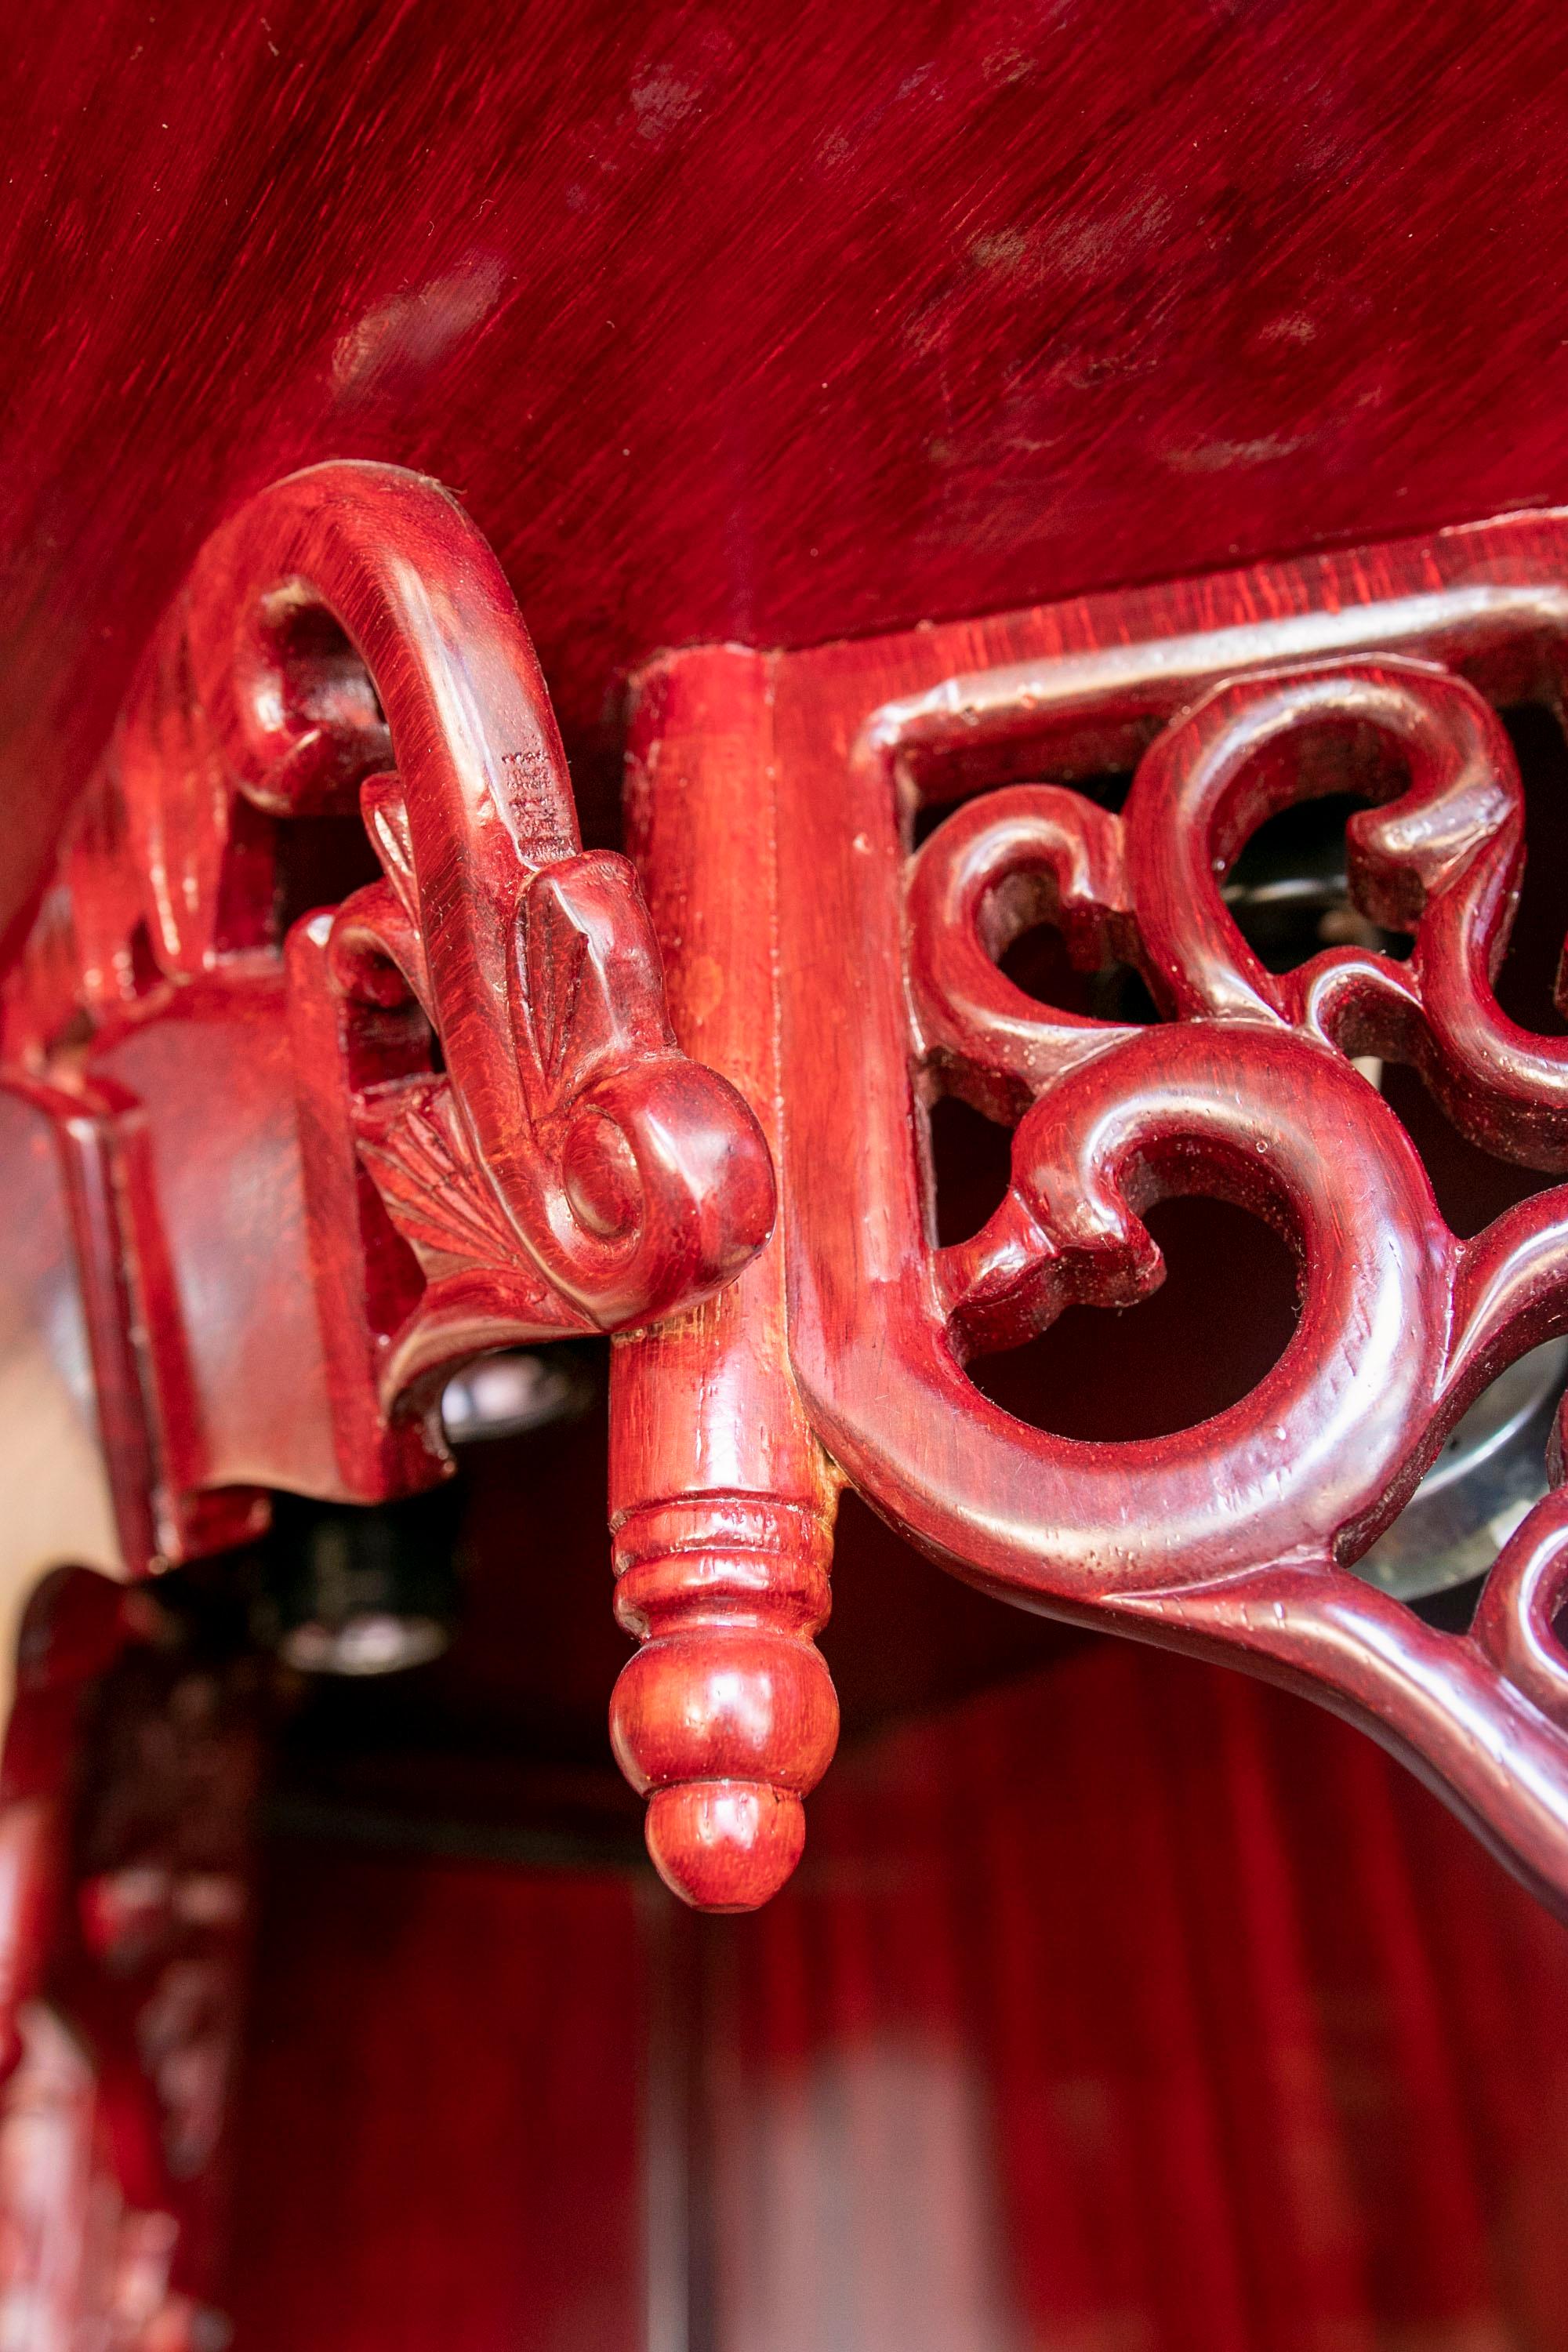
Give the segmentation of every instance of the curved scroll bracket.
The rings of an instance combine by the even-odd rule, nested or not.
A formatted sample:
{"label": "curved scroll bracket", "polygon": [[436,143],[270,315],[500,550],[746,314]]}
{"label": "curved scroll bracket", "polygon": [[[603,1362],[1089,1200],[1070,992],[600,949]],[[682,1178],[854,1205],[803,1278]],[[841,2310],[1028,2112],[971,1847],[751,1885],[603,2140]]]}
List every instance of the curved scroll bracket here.
{"label": "curved scroll bracket", "polygon": [[[114,1080],[151,1131],[148,1257],[181,1386],[184,1483],[194,1488],[262,1484],[368,1499],[437,1476],[445,1460],[436,1404],[443,1376],[465,1357],[508,1341],[634,1327],[694,1304],[731,1280],[765,1239],[774,1213],[771,1159],[754,1118],[732,1087],[678,1051],[667,1014],[660,956],[635,873],[623,857],[582,848],[561,741],[533,650],[495,557],[456,502],[434,482],[380,465],[318,466],[259,494],[208,541],[152,645],[5,1001],[9,1059],[68,1092]],[[380,877],[284,931],[282,908],[313,847],[362,822]]]}

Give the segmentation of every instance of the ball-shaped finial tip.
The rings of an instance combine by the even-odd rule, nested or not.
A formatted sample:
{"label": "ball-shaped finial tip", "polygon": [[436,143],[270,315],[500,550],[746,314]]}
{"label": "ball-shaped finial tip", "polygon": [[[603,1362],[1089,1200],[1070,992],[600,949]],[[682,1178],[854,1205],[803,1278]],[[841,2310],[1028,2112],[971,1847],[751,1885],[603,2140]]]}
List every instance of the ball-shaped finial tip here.
{"label": "ball-shaped finial tip", "polygon": [[757,1782],[727,1780],[685,1782],[658,1790],[652,1796],[646,1817],[648,1851],[665,1884],[686,1903],[706,1912],[743,1912],[760,1907],[780,1889],[795,1870],[805,1846],[804,1804],[796,1794]]}

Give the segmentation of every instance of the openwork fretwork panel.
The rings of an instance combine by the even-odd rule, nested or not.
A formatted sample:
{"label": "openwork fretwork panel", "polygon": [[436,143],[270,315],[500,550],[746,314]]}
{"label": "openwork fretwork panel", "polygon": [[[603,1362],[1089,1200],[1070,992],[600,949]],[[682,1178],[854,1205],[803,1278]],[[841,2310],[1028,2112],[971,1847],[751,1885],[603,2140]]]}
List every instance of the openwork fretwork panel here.
{"label": "openwork fretwork panel", "polygon": [[[1500,704],[1562,700],[1568,534],[1551,518],[1502,523],[1396,548],[782,659],[775,686],[792,1355],[811,1416],[846,1474],[914,1538],[962,1573],[1020,1602],[1248,1664],[1354,1713],[1408,1757],[1536,1881],[1568,1888],[1568,1663],[1553,1623],[1568,1586],[1568,1492],[1551,1491],[1505,1543],[1468,1632],[1444,1633],[1350,1570],[1405,1503],[1463,1412],[1513,1360],[1568,1329],[1568,1189],[1544,1181],[1568,1168],[1568,1038],[1531,1034],[1496,999],[1526,856],[1523,791]],[[1068,1304],[1135,1307],[1163,1276],[1144,1216],[1162,1198],[1210,1193],[1266,1217],[1294,1253],[1300,1301],[1291,1339],[1249,1394],[1197,1425],[1130,1443],[1087,1443],[1025,1424],[981,1392],[968,1368],[1046,1331]],[[1276,972],[1249,943],[1226,887],[1249,839],[1294,803],[1348,791],[1359,803],[1345,835],[1351,915],[1341,940]],[[1541,1174],[1542,1186],[1468,1239],[1448,1229],[1416,1146],[1377,1080],[1407,1064],[1468,1142]],[[1013,1130],[1006,1196],[975,1233],[939,1246],[924,1120],[948,1093]],[[1046,923],[1079,971],[1131,966],[1161,1018],[1113,1021],[1038,1002],[1002,969],[1014,940]],[[1092,780],[1117,767],[1135,772],[1119,814],[1103,806]]]}

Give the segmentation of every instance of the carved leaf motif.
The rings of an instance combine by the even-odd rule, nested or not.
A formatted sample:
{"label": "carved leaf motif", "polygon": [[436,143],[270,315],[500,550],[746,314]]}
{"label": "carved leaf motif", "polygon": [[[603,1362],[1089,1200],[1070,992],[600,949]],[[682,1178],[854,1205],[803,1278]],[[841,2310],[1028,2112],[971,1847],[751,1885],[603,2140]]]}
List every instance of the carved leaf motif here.
{"label": "carved leaf motif", "polygon": [[547,1096],[553,1100],[561,1091],[575,1022],[587,954],[587,943],[583,930],[567,918],[554,894],[536,891],[530,895],[526,917],[526,948],[529,984],[527,1000],[540,1073]]}
{"label": "carved leaf motif", "polygon": [[370,777],[361,790],[362,814],[383,870],[410,924],[417,930],[419,915],[409,821],[401,782],[395,771]]}
{"label": "carved leaf motif", "polygon": [[519,1238],[485,1174],[472,1158],[447,1082],[437,1079],[410,1084],[360,1103],[354,1118],[361,1154],[372,1172],[395,1227],[430,1271],[428,1260],[490,1267],[510,1265],[520,1255]]}

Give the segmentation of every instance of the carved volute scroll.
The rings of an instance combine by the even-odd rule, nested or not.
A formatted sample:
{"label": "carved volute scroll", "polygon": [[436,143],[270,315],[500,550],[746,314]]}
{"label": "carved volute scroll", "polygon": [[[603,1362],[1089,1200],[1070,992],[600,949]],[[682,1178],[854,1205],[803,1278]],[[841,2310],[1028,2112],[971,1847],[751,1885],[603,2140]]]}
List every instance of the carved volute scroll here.
{"label": "carved volute scroll", "polygon": [[[169,989],[254,973],[275,957],[279,832],[290,820],[361,809],[384,878],[300,926],[289,947],[291,999],[312,1175],[333,1146],[322,1088],[351,1102],[354,1153],[424,1277],[399,1328],[384,1301],[381,1401],[389,1407],[416,1375],[494,1337],[637,1324],[699,1297],[733,1276],[769,1231],[772,1171],[754,1121],[731,1087],[677,1052],[665,1011],[659,954],[634,874],[622,857],[581,848],[560,740],[531,645],[495,560],[455,502],[436,485],[381,466],[331,464],[290,478],[258,497],[208,542],[149,656],[11,998],[10,1050],[46,1061],[76,1013],[115,1029],[156,1013]],[[348,1237],[314,1214],[316,1255],[346,1249]],[[395,1293],[395,1252],[368,1278]]]}

